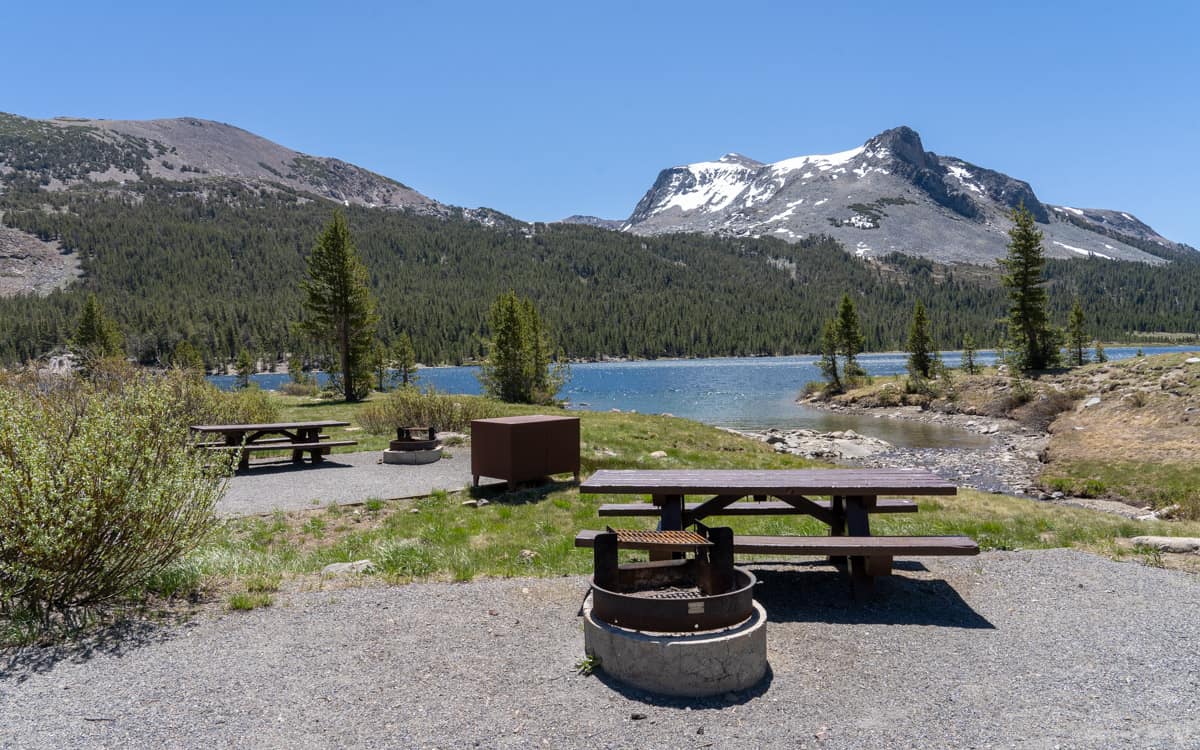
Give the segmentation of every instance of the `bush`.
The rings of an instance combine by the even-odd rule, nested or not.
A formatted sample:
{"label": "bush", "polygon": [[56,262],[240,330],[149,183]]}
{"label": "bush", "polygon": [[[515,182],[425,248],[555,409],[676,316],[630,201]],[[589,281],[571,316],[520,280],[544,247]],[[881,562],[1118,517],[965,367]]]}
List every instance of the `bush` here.
{"label": "bush", "polygon": [[307,382],[298,382],[290,381],[283,384],[281,391],[288,396],[311,397],[316,397],[320,391],[318,387],[315,383]]}
{"label": "bush", "polygon": [[214,521],[213,508],[223,491],[222,476],[206,465],[208,457],[189,448],[190,397],[204,392],[175,378],[135,374],[129,378],[92,381],[70,378],[7,377],[0,381],[0,492],[0,618],[15,621],[33,617],[44,629],[59,619],[69,627],[80,623],[80,617],[149,584],[206,536]]}
{"label": "bush", "polygon": [[1074,401],[1068,393],[1053,391],[1012,410],[1011,414],[1012,418],[1029,428],[1044,432],[1059,414],[1074,407]]}
{"label": "bush", "polygon": [[469,428],[471,420],[499,416],[500,410],[495,403],[483,398],[469,396],[440,394],[431,389],[423,393],[415,388],[402,388],[389,394],[386,398],[370,403],[361,410],[358,420],[369,433],[376,434],[393,433],[398,427],[417,426],[429,426],[441,431],[465,431]]}

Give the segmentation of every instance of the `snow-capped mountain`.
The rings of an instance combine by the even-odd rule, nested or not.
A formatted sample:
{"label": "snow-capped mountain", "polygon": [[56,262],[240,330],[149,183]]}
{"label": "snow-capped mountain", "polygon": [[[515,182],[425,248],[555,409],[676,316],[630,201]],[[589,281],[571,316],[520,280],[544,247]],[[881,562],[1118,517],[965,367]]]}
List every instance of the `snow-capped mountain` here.
{"label": "snow-capped mountain", "polygon": [[663,170],[621,229],[641,234],[695,231],[733,236],[771,236],[793,241],[814,234],[832,235],[858,256],[872,257],[896,251],[941,261],[991,264],[1005,253],[1010,210],[1023,203],[1039,223],[1047,255],[1058,257],[1089,256],[1157,264],[1165,260],[1140,248],[1178,251],[1179,247],[1127,213],[1097,209],[1080,209],[1042,204],[1028,183],[963,160],[926,151],[916,130],[901,126],[872,137],[862,146],[834,154],[801,156],[766,164],[733,152],[718,159]]}

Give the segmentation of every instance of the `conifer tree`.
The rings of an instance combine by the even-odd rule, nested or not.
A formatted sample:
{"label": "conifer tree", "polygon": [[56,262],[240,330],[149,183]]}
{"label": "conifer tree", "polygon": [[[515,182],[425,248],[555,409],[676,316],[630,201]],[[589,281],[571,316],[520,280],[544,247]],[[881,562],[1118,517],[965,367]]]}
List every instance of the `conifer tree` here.
{"label": "conifer tree", "polygon": [[253,357],[246,348],[242,348],[235,362],[237,374],[236,384],[238,388],[244,389],[250,386],[252,376],[255,372],[256,368],[256,364]]}
{"label": "conifer tree", "polygon": [[915,379],[928,380],[933,376],[937,357],[932,339],[928,331],[928,324],[925,307],[919,299],[915,304],[912,320],[910,326],[907,349],[909,353],[907,368],[910,375]]}
{"label": "conifer tree", "polygon": [[392,365],[396,370],[401,386],[406,387],[412,384],[416,379],[417,364],[415,350],[411,339],[407,331],[402,331],[393,346],[391,354],[392,360]]}
{"label": "conifer tree", "polygon": [[1094,351],[1094,356],[1096,361],[1102,363],[1107,362],[1109,358],[1100,340],[1098,338],[1095,342]]}
{"label": "conifer tree", "polygon": [[969,333],[964,335],[963,342],[963,349],[962,353],[961,364],[963,371],[969,374],[974,374],[978,372],[979,368],[975,361],[976,353],[975,343],[972,336]]}
{"label": "conifer tree", "polygon": [[865,373],[857,362],[857,355],[863,350],[864,340],[855,306],[848,293],[844,294],[839,307],[836,323],[836,333],[839,349],[845,358],[844,373],[846,381],[851,382]]}
{"label": "conifer tree", "polygon": [[106,315],[101,305],[94,294],[89,294],[77,325],[75,334],[71,342],[73,348],[80,361],[81,370],[86,373],[90,372],[94,364],[104,358],[117,356],[122,353],[122,337],[116,323]]}
{"label": "conifer tree", "polygon": [[319,237],[307,263],[307,278],[300,284],[305,296],[303,307],[306,315],[299,325],[300,330],[319,343],[331,346],[338,352],[339,386],[347,401],[359,401],[370,388],[370,356],[378,316],[375,311],[375,302],[368,285],[368,275],[353,242],[343,214],[339,209]]}
{"label": "conifer tree", "polygon": [[1073,366],[1081,366],[1087,362],[1086,345],[1086,337],[1084,329],[1085,318],[1083,309],[1078,298],[1075,298],[1068,320],[1067,335],[1067,342],[1069,357],[1069,364]]}
{"label": "conifer tree", "polygon": [[202,355],[196,347],[186,340],[181,339],[176,345],[170,358],[170,366],[189,372],[202,373],[204,369],[204,363]]}
{"label": "conifer tree", "polygon": [[1008,340],[1020,370],[1044,370],[1058,365],[1060,360],[1058,332],[1049,325],[1046,292],[1042,285],[1045,262],[1041,231],[1035,227],[1033,215],[1022,205],[1012,212],[1013,227],[1009,232],[1008,255],[998,261],[1003,269],[1002,284],[1008,291],[1010,302],[1008,321]]}
{"label": "conifer tree", "polygon": [[826,324],[823,331],[821,343],[821,356],[818,362],[818,366],[822,373],[829,381],[829,388],[832,392],[839,393],[844,390],[839,373],[837,357],[839,348],[839,339],[836,319],[830,319]]}
{"label": "conifer tree", "polygon": [[530,300],[520,298],[511,291],[498,298],[491,308],[488,319],[491,335],[488,347],[488,356],[481,368],[480,379],[488,395],[511,403],[551,403],[566,378],[565,368],[560,365],[552,366],[550,354],[552,347],[536,309]]}

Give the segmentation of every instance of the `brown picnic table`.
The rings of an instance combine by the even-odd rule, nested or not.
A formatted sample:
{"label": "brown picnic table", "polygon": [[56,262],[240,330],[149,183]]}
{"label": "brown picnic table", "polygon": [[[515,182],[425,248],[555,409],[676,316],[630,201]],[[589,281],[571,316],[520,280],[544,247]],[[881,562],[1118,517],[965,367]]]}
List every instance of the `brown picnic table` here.
{"label": "brown picnic table", "polygon": [[[965,536],[871,536],[869,516],[880,513],[914,513],[919,509],[913,500],[896,495],[937,496],[956,495],[957,486],[923,469],[895,468],[859,469],[739,470],[600,470],[580,484],[580,493],[650,495],[651,502],[600,505],[599,516],[658,516],[660,530],[677,530],[715,516],[801,514],[813,517],[829,526],[829,536],[774,536],[734,535],[734,552],[748,554],[779,554],[825,556],[840,564],[848,563],[856,592],[869,589],[875,576],[889,574],[895,556],[970,555],[979,553],[977,543]],[[597,531],[582,531],[576,538],[576,546],[589,547]],[[648,546],[653,560],[674,554]],[[701,502],[686,503],[687,496],[710,496]]]}
{"label": "brown picnic table", "polygon": [[256,451],[273,451],[292,450],[292,463],[302,463],[304,454],[310,454],[312,463],[319,463],[332,447],[357,444],[354,440],[329,440],[322,430],[332,427],[348,426],[349,422],[336,420],[320,420],[322,421],[213,425],[192,425],[190,430],[202,434],[219,434],[223,436],[222,441],[197,444],[199,448],[221,451],[240,450],[238,470],[248,470],[250,453]]}

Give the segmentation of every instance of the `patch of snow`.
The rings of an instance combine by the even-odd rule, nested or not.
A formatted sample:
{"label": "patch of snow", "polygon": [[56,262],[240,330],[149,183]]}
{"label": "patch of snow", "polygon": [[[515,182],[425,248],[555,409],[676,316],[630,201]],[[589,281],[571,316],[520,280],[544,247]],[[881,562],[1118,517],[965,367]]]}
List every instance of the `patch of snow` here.
{"label": "patch of snow", "polygon": [[1056,240],[1051,243],[1057,245],[1073,252],[1086,256],[1094,256],[1111,260],[1111,257],[1098,252],[1092,251],[1077,247],[1068,245]]}
{"label": "patch of snow", "polygon": [[857,242],[855,254],[859,257],[863,257],[863,256],[872,249],[864,242]]}
{"label": "patch of snow", "polygon": [[783,188],[784,182],[782,179],[775,182],[770,182],[759,187],[751,187],[744,200],[744,206],[748,208],[759,202],[764,202],[770,199],[778,189]]}
{"label": "patch of snow", "polygon": [[982,187],[975,183],[967,181],[973,178],[973,174],[963,167],[951,165],[946,168],[950,174],[959,180],[959,182],[972,191],[981,194],[985,192]]}
{"label": "patch of snow", "polygon": [[812,205],[817,206],[819,206],[824,204],[828,202],[828,198],[818,201]]}
{"label": "patch of snow", "polygon": [[813,172],[807,172],[802,175],[801,174],[801,179],[810,179],[815,176]]}
{"label": "patch of snow", "polygon": [[685,166],[688,173],[692,176],[694,184],[690,189],[682,190],[684,174],[679,172],[673,175],[670,188],[671,196],[653,209],[652,214],[660,213],[674,207],[678,207],[684,212],[700,209],[711,211],[717,211],[729,205],[747,188],[746,180],[751,170],[742,165],[719,162],[702,162]]}
{"label": "patch of snow", "polygon": [[783,160],[770,165],[776,173],[785,173],[808,167],[816,167],[818,171],[827,171],[847,163],[865,151],[865,146],[861,146],[854,149],[827,155],[806,155]]}
{"label": "patch of snow", "polygon": [[849,219],[848,223],[859,229],[873,229],[878,227],[878,225],[868,217],[860,214],[855,214]]}
{"label": "patch of snow", "polygon": [[1078,209],[1066,206],[1064,206],[1063,209],[1076,215],[1077,216],[1083,216],[1084,212]]}
{"label": "patch of snow", "polygon": [[803,204],[806,198],[802,198],[792,202],[788,202],[786,205],[787,208],[792,208],[799,205]]}
{"label": "patch of snow", "polygon": [[1122,216],[1126,219],[1130,221],[1136,221],[1134,218],[1126,213],[1122,212],[1121,215]]}
{"label": "patch of snow", "polygon": [[783,211],[767,219],[764,223],[770,223],[787,219],[794,213],[795,207],[790,207]]}

